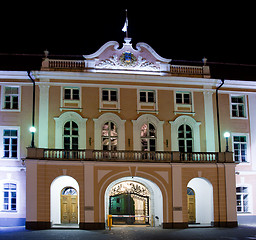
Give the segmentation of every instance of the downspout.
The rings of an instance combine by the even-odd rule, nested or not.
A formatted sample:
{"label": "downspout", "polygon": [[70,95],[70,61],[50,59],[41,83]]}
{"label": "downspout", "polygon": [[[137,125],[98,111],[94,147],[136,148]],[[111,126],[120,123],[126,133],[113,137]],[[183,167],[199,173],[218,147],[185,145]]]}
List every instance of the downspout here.
{"label": "downspout", "polygon": [[221,79],[221,83],[222,82],[216,89],[216,100],[217,116],[217,120],[218,134],[218,138],[219,152],[221,152],[221,144],[220,129],[219,114],[219,107],[218,94],[218,90],[222,87],[224,83],[224,79]]}
{"label": "downspout", "polygon": [[[32,110],[32,127],[35,128],[35,122],[34,124],[35,120],[35,82],[33,78],[31,77],[30,72],[31,71],[27,71],[28,76],[32,82],[33,84],[33,95]],[[33,148],[35,147],[34,140],[34,135],[35,131],[31,131],[32,137],[31,142],[31,146],[29,147]]]}
{"label": "downspout", "polygon": [[[216,89],[216,100],[217,116],[217,120],[218,134],[218,138],[219,152],[221,152],[221,143],[220,130],[219,113],[219,107],[218,94],[218,90],[222,87],[224,83],[224,79],[221,79],[221,83]],[[216,162],[217,174],[217,178],[218,194],[218,221],[219,219],[218,224],[219,228],[220,226],[220,211],[221,213],[220,208],[220,193],[219,186],[220,188],[219,184],[220,186],[219,179],[219,168],[217,163]]]}

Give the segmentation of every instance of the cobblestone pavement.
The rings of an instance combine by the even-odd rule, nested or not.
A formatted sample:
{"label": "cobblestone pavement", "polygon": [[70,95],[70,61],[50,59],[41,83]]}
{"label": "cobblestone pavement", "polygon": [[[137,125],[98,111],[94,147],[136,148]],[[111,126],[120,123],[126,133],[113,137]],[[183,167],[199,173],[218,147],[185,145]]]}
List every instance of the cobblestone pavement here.
{"label": "cobblestone pavement", "polygon": [[0,239],[7,240],[11,239],[16,240],[34,240],[32,239],[41,240],[102,240],[100,239],[109,240],[129,240],[138,240],[142,239],[149,240],[158,240],[173,239],[178,240],[189,239],[193,239],[197,240],[204,239],[236,240],[241,239],[247,240],[252,239],[256,239],[256,226],[252,227],[244,226],[240,226],[237,228],[200,228],[178,229],[167,229],[146,227],[142,228],[134,227],[116,227],[111,230],[88,231],[84,230],[72,229],[67,230],[65,229],[54,229],[37,231],[33,231],[25,230],[24,227],[0,228]]}

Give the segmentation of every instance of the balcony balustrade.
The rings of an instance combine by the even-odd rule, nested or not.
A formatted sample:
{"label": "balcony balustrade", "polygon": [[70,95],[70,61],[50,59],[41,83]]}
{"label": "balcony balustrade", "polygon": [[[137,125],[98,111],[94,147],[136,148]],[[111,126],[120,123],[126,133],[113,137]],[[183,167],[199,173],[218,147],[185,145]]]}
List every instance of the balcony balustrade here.
{"label": "balcony balustrade", "polygon": [[33,148],[27,148],[27,159],[32,159],[62,161],[97,161],[120,162],[143,162],[166,163],[233,163],[233,152],[194,152],[190,153],[186,152],[166,151],[157,151],[153,152],[145,151],[126,151],[122,150],[118,151],[96,150],[73,150],[55,149]]}

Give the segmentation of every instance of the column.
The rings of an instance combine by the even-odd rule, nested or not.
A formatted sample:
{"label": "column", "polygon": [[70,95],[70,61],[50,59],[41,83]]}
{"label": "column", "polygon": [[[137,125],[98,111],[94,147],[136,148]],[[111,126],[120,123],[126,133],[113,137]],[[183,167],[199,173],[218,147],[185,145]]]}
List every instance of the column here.
{"label": "column", "polygon": [[205,124],[206,142],[206,151],[209,152],[215,152],[215,142],[214,125],[214,121],[213,106],[213,102],[212,98],[213,92],[208,90],[203,92],[204,94],[204,102],[205,120]]}
{"label": "column", "polygon": [[49,103],[49,85],[39,85],[40,92],[39,95],[39,125],[38,134],[39,138],[38,147],[41,148],[48,148],[48,127]]}

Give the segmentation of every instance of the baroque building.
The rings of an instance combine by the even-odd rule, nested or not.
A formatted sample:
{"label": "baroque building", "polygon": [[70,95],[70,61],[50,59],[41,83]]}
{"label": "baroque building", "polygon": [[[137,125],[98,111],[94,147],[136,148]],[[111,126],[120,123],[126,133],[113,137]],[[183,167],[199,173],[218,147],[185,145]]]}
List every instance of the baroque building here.
{"label": "baroque building", "polygon": [[[253,201],[256,197],[256,192],[254,184],[256,162],[254,158],[256,129],[253,124],[256,114],[253,105],[256,101],[255,82],[226,80],[220,89],[221,79],[212,79],[205,58],[201,66],[171,65],[171,59],[162,58],[147,43],[138,43],[135,50],[127,37],[122,47],[115,41],[108,42],[92,55],[84,55],[84,60],[64,60],[44,58],[40,72],[34,70],[31,74],[35,81],[35,147],[30,143],[31,139],[29,128],[31,124],[32,96],[33,92],[27,72],[17,71],[0,71],[1,90],[0,139],[0,226],[17,225],[25,224],[28,229],[44,229],[67,224],[77,225],[82,229],[105,229],[108,215],[112,215],[114,224],[148,224],[165,228],[185,228],[195,224],[226,227],[237,227],[237,214],[253,218],[256,213],[256,207]],[[227,145],[223,136],[224,132],[231,132]]]}

